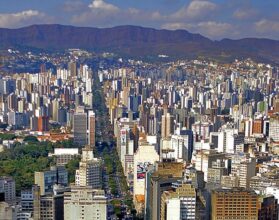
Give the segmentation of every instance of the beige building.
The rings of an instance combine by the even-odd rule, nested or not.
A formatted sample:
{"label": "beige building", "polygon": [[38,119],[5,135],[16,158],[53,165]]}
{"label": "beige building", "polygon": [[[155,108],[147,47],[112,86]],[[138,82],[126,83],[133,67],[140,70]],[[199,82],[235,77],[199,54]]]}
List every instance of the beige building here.
{"label": "beige building", "polygon": [[0,219],[3,220],[17,220],[17,215],[18,211],[19,211],[17,206],[13,206],[9,204],[6,202],[0,202]]}
{"label": "beige building", "polygon": [[107,220],[107,199],[103,190],[99,190],[88,187],[75,186],[71,188],[71,192],[66,192],[64,196],[64,219],[67,220]]}
{"label": "beige building", "polygon": [[230,175],[228,176],[222,176],[221,179],[221,187],[225,187],[230,188],[235,187],[239,187],[239,177],[237,176]]}
{"label": "beige building", "polygon": [[162,115],[161,133],[161,137],[164,138],[170,137],[174,130],[173,124],[174,122],[174,117],[169,113],[167,113],[167,109],[164,109],[164,115]]}
{"label": "beige building", "polygon": [[250,184],[250,179],[256,175],[256,163],[255,158],[250,158],[243,156],[245,157],[243,157],[236,156],[232,158],[231,173],[232,175],[240,177],[239,178],[239,187],[241,187],[248,188]]}
{"label": "beige building", "polygon": [[222,188],[224,189],[219,189],[213,190],[211,198],[211,202],[212,206],[211,211],[211,220],[226,220],[230,219],[247,220],[258,220],[258,208],[259,206],[257,194],[251,190],[247,190],[243,188],[238,188],[226,189]]}
{"label": "beige building", "polygon": [[[135,198],[140,198],[141,194],[143,197],[145,193],[145,176],[147,171],[152,168],[156,161],[159,161],[159,156],[156,150],[155,149],[154,145],[151,145],[147,142],[141,142],[135,154],[134,155],[134,191],[133,189],[134,195],[134,202],[138,201],[143,201]],[[141,207],[138,203],[136,207]]]}

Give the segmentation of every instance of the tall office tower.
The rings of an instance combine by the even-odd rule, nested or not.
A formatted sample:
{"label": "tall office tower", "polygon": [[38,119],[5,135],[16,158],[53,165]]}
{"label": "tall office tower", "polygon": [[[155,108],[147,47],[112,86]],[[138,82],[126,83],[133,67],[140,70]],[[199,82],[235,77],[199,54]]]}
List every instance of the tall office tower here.
{"label": "tall office tower", "polygon": [[239,187],[241,187],[248,188],[250,185],[250,179],[254,176],[256,175],[256,163],[255,158],[250,158],[240,155],[235,155],[232,159],[231,170],[231,174],[239,177]]}
{"label": "tall office tower", "polygon": [[161,133],[161,135],[162,138],[166,138],[169,137],[172,133],[173,135],[174,127],[174,118],[169,112],[168,114],[166,109],[164,109],[164,115],[162,115]]}
{"label": "tall office tower", "polygon": [[33,216],[32,220],[59,220],[64,219],[64,192],[68,190],[64,188],[60,185],[54,185],[53,192],[53,193],[46,195],[40,195],[40,187],[34,184],[33,189]]}
{"label": "tall office tower", "polygon": [[181,220],[179,219],[188,220],[195,220],[196,218],[196,190],[191,184],[181,183],[178,182],[178,185],[174,184],[172,189],[167,191],[164,191],[161,198],[161,202],[160,219],[163,220]]}
{"label": "tall office tower", "polygon": [[35,184],[37,184],[40,188],[40,194],[43,195],[48,194],[53,192],[53,187],[55,184],[59,184],[63,186],[67,186],[68,184],[68,173],[64,166],[52,166],[49,171],[37,172],[35,172]]}
{"label": "tall office tower", "polygon": [[169,159],[173,159],[178,162],[185,161],[189,162],[191,160],[193,149],[193,134],[191,130],[181,130],[179,134],[172,135],[170,140],[170,144],[163,145],[161,151],[162,149],[164,160],[165,158]]}
{"label": "tall office tower", "polygon": [[89,132],[88,137],[88,145],[92,147],[96,146],[95,145],[95,114],[93,110],[90,110],[88,113],[88,128]]}
{"label": "tall office tower", "polygon": [[270,117],[269,130],[269,137],[275,142],[279,142],[279,116],[272,116]]}
{"label": "tall office tower", "polygon": [[1,178],[0,176],[0,193],[4,193],[4,201],[8,203],[12,203],[16,201],[15,184],[15,180],[11,177],[2,176]]}
{"label": "tall office tower", "polygon": [[142,97],[138,95],[134,94],[135,95],[130,95],[128,101],[128,110],[130,111],[137,112],[138,110],[139,105],[142,103],[141,99]]}
{"label": "tall office tower", "polygon": [[97,158],[94,158],[93,152],[93,148],[89,147],[91,146],[86,146],[82,151],[82,158],[79,164],[79,168],[80,169],[76,170],[75,182],[77,186],[91,186],[96,189],[97,188],[101,188],[102,184],[102,160]]}
{"label": "tall office tower", "polygon": [[258,199],[257,195],[254,191],[241,188],[234,188],[230,189],[226,188],[221,189],[213,190],[211,197],[211,219],[214,220],[239,219],[237,220],[258,220]]}
{"label": "tall office tower", "polygon": [[103,190],[94,189],[88,186],[86,187],[76,186],[71,187],[71,192],[66,192],[64,196],[64,220],[75,220],[79,219],[86,220],[107,220],[107,199]]}
{"label": "tall office tower", "polygon": [[258,220],[277,220],[279,219],[278,209],[278,200],[272,195],[268,195],[266,196],[260,196],[259,199],[260,205],[258,213]]}
{"label": "tall office tower", "polygon": [[75,113],[73,117],[74,142],[80,145],[86,145],[87,141],[87,114],[83,112],[79,112],[79,111]]}
{"label": "tall office tower", "polygon": [[26,105],[25,99],[20,99],[18,102],[18,112],[23,113],[25,109],[25,105]]}
{"label": "tall office tower", "polygon": [[38,119],[38,131],[44,132],[49,130],[49,118],[46,116],[39,116]]}
{"label": "tall office tower", "polygon": [[30,129],[33,131],[37,131],[38,129],[38,117],[34,116],[30,117]]}
{"label": "tall office tower", "polygon": [[77,76],[77,63],[72,61],[68,63],[68,71],[69,71],[71,76],[73,77]]}
{"label": "tall office tower", "polygon": [[161,197],[163,192],[171,188],[172,184],[173,183],[179,180],[182,180],[184,175],[184,167],[183,163],[173,163],[175,162],[168,163],[164,163],[160,162],[156,164],[156,166],[155,170],[149,174],[146,178],[145,207],[145,215],[146,219],[156,220],[160,219],[161,201]]}
{"label": "tall office tower", "polygon": [[58,115],[59,105],[59,101],[56,99],[55,98],[52,102],[52,110],[51,108],[52,112],[52,120],[54,121],[58,121]]}

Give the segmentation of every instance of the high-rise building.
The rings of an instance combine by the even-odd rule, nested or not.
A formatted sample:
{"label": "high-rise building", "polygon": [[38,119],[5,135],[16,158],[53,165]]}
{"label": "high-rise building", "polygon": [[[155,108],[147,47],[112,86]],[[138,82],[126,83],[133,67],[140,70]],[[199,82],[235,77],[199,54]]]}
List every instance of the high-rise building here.
{"label": "high-rise building", "polygon": [[[144,197],[145,182],[146,172],[148,172],[148,170],[152,169],[155,163],[155,162],[159,161],[159,156],[154,146],[146,142],[141,142],[139,146],[139,147],[134,155],[134,162],[133,166],[134,170],[133,173],[134,178],[133,183],[134,185],[133,190],[134,196],[134,200],[136,204],[136,207],[142,207],[137,199],[137,198]],[[137,212],[139,213],[143,211],[138,209]],[[143,202],[144,203],[145,202],[141,200],[141,202]]]}
{"label": "high-rise building", "polygon": [[58,117],[59,105],[59,101],[58,99],[54,99],[52,102],[52,110],[51,108],[52,112],[52,120],[54,121],[58,121]]}
{"label": "high-rise building", "polygon": [[82,151],[82,158],[79,164],[79,168],[80,169],[76,170],[75,182],[77,186],[91,186],[96,189],[101,188],[102,184],[102,160],[94,157],[93,153],[93,149],[89,146],[87,145]]}
{"label": "high-rise building", "polygon": [[95,145],[95,115],[94,110],[93,112],[92,110],[88,112],[88,131],[89,129],[88,138],[88,145],[92,147],[96,146]]}
{"label": "high-rise building", "polygon": [[77,76],[77,63],[73,61],[72,61],[68,63],[68,71],[69,71],[71,76],[73,77]]}
{"label": "high-rise building", "polygon": [[64,192],[68,190],[64,188],[60,185],[54,185],[53,189],[53,193],[46,195],[40,195],[40,187],[36,185],[34,185],[33,190],[33,210],[34,208],[33,215],[33,219],[36,220],[59,220],[64,219]]}
{"label": "high-rise building", "polygon": [[213,161],[222,160],[225,158],[225,154],[223,153],[218,153],[217,151],[213,150],[200,150],[196,152],[195,158],[192,158],[192,160],[195,165],[195,167],[196,169],[204,172],[204,179],[207,183],[208,169],[208,168],[212,168]]}
{"label": "high-rise building", "polygon": [[87,141],[87,114],[83,112],[76,112],[73,117],[73,122],[74,138],[74,142],[80,145],[86,145]]}
{"label": "high-rise building", "polygon": [[196,218],[196,191],[194,187],[190,184],[183,183],[179,183],[177,187],[175,183],[174,186],[171,190],[165,191],[164,191],[162,195],[161,202],[160,219],[163,220],[181,220],[179,219],[188,220],[195,220]]}
{"label": "high-rise building", "polygon": [[278,200],[272,195],[269,195],[265,196],[260,196],[259,199],[259,206],[260,204],[258,215],[258,220],[278,220]]}
{"label": "high-rise building", "polygon": [[214,189],[211,196],[211,220],[225,220],[229,219],[248,220],[258,220],[258,199],[257,195],[254,191],[241,188],[234,188],[230,189],[226,188]]}
{"label": "high-rise building", "polygon": [[163,192],[171,188],[172,184],[177,181],[183,179],[184,173],[184,167],[183,163],[177,163],[173,162],[165,163],[160,162],[156,164],[156,166],[155,171],[148,177],[147,178],[146,190],[145,194],[147,198],[145,199],[146,203],[145,206],[146,210],[145,211],[145,215],[146,219],[148,219],[155,220],[160,219],[161,201],[161,197]]}
{"label": "high-rise building", "polygon": [[241,187],[248,188],[250,185],[250,179],[254,176],[256,175],[256,163],[255,158],[248,158],[245,156],[239,155],[235,155],[232,159],[231,170],[231,174],[239,177],[239,187]]}
{"label": "high-rise building", "polygon": [[71,192],[66,192],[64,200],[64,220],[75,220],[79,219],[86,220],[107,220],[107,199],[103,190],[94,189],[89,186],[84,187],[80,186],[74,186],[71,188]]}
{"label": "high-rise building", "polygon": [[217,160],[212,163],[212,167],[208,169],[207,179],[208,183],[210,183],[221,186],[221,182],[222,176],[223,176],[228,174],[228,170],[225,166],[225,162],[222,160]]}
{"label": "high-rise building", "polygon": [[167,109],[164,109],[164,115],[162,115],[161,133],[161,135],[162,138],[166,138],[172,135],[170,134],[173,134],[174,128],[174,117],[169,113],[167,113]]}
{"label": "high-rise building", "polygon": [[46,116],[39,116],[38,119],[38,131],[44,132],[49,130],[49,118]]}
{"label": "high-rise building", "polygon": [[22,190],[21,193],[21,204],[20,202],[21,206],[22,212],[27,213],[33,214],[34,208],[34,197],[35,191],[37,186],[33,186],[35,187],[32,187],[32,189]]}
{"label": "high-rise building", "polygon": [[68,173],[65,167],[63,166],[52,166],[49,171],[37,172],[35,172],[35,184],[37,184],[40,188],[40,194],[43,195],[48,194],[53,192],[53,187],[55,184],[59,184],[63,186],[67,186],[68,184]]}
{"label": "high-rise building", "polygon": [[192,154],[193,148],[193,134],[191,130],[181,130],[180,134],[171,135],[170,141],[170,145],[169,143],[165,145],[161,146],[161,151],[163,154],[163,159],[167,159],[174,160],[178,162],[187,161],[187,162],[191,161]]}
{"label": "high-rise building", "polygon": [[3,192],[4,194],[4,198],[5,202],[10,203],[12,203],[16,201],[15,183],[15,180],[11,177],[2,176],[1,178],[0,176],[0,193]]}
{"label": "high-rise building", "polygon": [[275,142],[279,142],[279,116],[273,116],[270,118],[269,129],[269,137]]}

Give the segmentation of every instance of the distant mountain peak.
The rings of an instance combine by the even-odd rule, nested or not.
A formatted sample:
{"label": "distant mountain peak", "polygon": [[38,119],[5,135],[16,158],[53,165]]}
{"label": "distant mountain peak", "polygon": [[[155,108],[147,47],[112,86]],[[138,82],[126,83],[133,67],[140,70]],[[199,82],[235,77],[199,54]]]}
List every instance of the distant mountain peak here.
{"label": "distant mountain peak", "polygon": [[5,49],[12,47],[18,47],[22,48],[27,47],[45,50],[64,50],[70,48],[79,48],[88,50],[112,52],[125,56],[145,58],[152,56],[156,57],[160,54],[164,54],[172,58],[195,58],[201,56],[206,58],[221,59],[249,58],[248,57],[260,60],[275,62],[279,63],[279,41],[266,39],[248,38],[237,40],[225,39],[218,41],[213,41],[199,34],[194,34],[184,30],[172,30],[148,28],[130,25],[125,25],[109,28],[76,27],[67,25],[53,24],[44,24],[42,25],[34,25],[17,29],[12,29],[0,28],[0,48]]}

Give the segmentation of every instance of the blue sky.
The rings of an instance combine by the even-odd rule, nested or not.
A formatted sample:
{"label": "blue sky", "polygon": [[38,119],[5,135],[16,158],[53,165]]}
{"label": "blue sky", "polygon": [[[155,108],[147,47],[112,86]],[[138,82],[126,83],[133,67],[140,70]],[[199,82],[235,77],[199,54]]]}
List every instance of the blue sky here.
{"label": "blue sky", "polygon": [[120,25],[137,25],[162,29],[185,29],[191,32],[200,33],[212,39],[230,38],[234,39],[246,37],[261,37],[275,39],[279,39],[279,0],[0,0],[0,27],[11,28],[21,27],[33,24],[55,23],[79,26],[106,27],[110,27]]}

